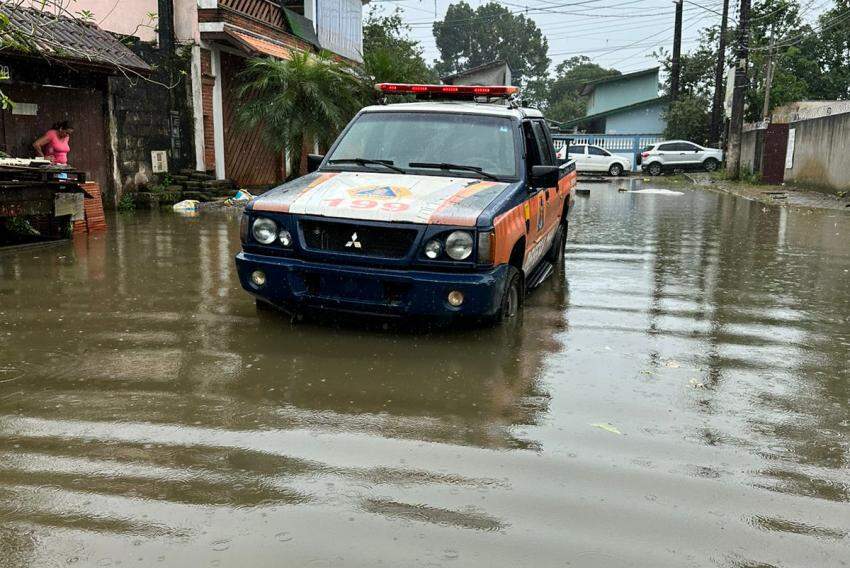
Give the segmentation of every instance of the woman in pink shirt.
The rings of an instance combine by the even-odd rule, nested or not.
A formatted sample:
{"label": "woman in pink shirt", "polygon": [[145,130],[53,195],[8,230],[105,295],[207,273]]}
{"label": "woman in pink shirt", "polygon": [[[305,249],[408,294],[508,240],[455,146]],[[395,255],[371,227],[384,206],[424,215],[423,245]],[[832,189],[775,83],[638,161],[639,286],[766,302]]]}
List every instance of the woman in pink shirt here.
{"label": "woman in pink shirt", "polygon": [[73,132],[73,126],[67,121],[61,121],[56,124],[42,136],[33,143],[34,148],[37,156],[47,158],[56,164],[67,164],[67,157],[70,150],[69,140],[70,136]]}

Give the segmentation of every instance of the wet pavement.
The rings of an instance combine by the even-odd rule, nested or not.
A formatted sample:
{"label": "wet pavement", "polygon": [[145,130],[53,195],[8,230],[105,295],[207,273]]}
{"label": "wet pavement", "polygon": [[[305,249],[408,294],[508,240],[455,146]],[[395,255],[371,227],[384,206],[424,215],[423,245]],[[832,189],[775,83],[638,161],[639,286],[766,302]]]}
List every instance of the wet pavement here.
{"label": "wet pavement", "polygon": [[569,233],[566,268],[529,297],[521,329],[446,330],[428,333],[303,323],[260,312],[238,286],[232,256],[238,249],[238,217],[230,211],[185,218],[164,211],[110,217],[110,232],[71,243],[0,253],[0,567],[58,566],[351,566],[800,567],[847,566],[850,556],[850,216],[831,211],[793,211],[717,193],[685,189],[682,195],[619,192],[614,186],[596,183],[577,201]]}

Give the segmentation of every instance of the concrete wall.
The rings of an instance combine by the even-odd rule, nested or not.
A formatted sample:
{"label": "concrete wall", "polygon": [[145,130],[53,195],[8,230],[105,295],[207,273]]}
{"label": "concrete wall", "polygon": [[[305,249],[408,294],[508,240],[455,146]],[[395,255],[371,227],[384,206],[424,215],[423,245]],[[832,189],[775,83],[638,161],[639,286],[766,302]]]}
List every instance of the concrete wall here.
{"label": "concrete wall", "polygon": [[743,132],[741,146],[741,160],[740,162],[742,171],[753,173],[761,172],[761,162],[764,140],[764,129],[751,129]]}
{"label": "concrete wall", "polygon": [[653,99],[658,97],[658,73],[653,73],[622,80],[600,84],[593,91],[588,102],[587,115],[591,115],[640,102]]}
{"label": "concrete wall", "polygon": [[100,28],[116,33],[126,35],[134,35],[145,41],[155,41],[157,36],[155,30],[156,20],[151,21],[147,14],[156,14],[158,10],[158,0],[76,0],[70,4],[69,11],[76,13],[85,10],[89,11],[94,15],[93,20]]}
{"label": "concrete wall", "polygon": [[668,104],[661,102],[656,104],[619,113],[606,117],[605,134],[660,134],[664,132],[666,124],[662,116]]}
{"label": "concrete wall", "polygon": [[193,166],[195,161],[192,118],[190,107],[190,89],[187,76],[181,75],[180,70],[188,72],[190,62],[189,53],[163,54],[150,43],[139,42],[130,48],[157,70],[151,81],[135,79],[130,80],[120,75],[109,78],[110,110],[110,129],[115,162],[113,166],[116,189],[114,198],[116,203],[124,192],[137,190],[153,181],[151,150],[164,150],[168,152],[168,165],[170,171]]}
{"label": "concrete wall", "polygon": [[850,191],[850,113],[836,115],[789,124],[789,128],[795,129],[795,142],[792,169],[785,169],[785,181],[814,185],[832,191]]}

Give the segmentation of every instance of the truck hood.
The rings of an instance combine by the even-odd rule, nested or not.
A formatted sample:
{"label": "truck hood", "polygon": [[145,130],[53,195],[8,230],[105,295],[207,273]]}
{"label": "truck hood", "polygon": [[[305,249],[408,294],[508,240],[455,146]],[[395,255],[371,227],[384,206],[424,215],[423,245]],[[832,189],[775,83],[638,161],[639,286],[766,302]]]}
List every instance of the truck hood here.
{"label": "truck hood", "polygon": [[262,194],[251,203],[251,210],[366,220],[404,222],[445,225],[474,226],[479,216],[490,203],[508,187],[509,183],[469,178],[366,172],[314,172]]}

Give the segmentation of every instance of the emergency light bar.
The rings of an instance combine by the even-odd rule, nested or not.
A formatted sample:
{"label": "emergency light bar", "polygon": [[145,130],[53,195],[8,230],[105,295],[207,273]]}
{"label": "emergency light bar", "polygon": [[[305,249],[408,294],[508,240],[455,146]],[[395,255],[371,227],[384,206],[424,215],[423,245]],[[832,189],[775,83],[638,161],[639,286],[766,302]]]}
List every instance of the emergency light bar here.
{"label": "emergency light bar", "polygon": [[438,96],[449,98],[499,97],[506,97],[518,93],[518,88],[514,86],[481,86],[459,85],[438,85],[391,83],[381,83],[374,86],[384,94],[416,94]]}

